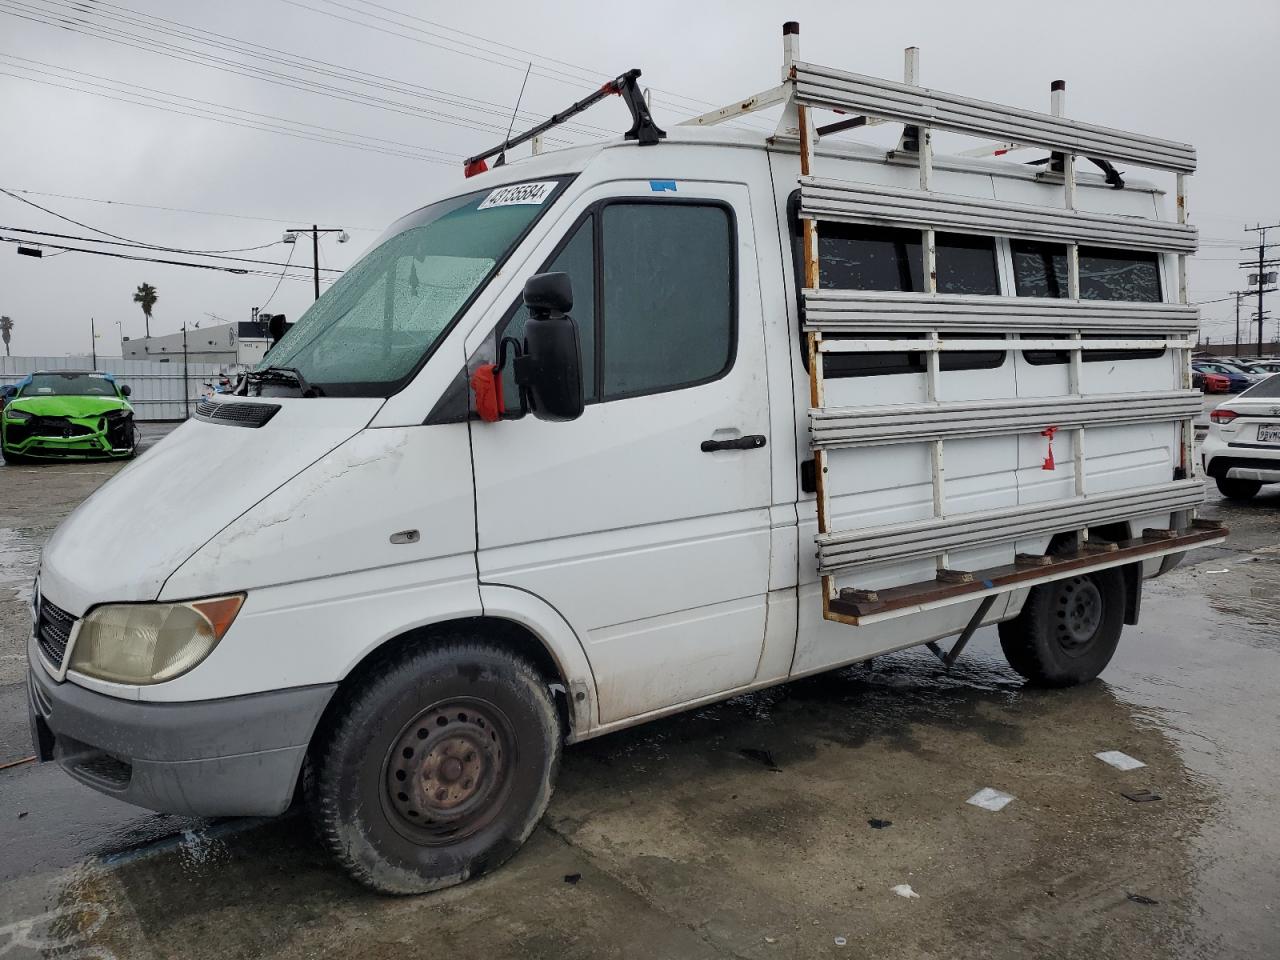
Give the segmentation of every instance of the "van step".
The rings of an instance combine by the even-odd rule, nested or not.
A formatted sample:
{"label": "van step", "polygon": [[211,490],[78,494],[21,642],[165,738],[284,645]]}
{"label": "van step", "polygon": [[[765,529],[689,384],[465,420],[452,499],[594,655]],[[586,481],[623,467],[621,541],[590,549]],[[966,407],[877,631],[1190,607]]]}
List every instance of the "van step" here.
{"label": "van step", "polygon": [[[990,596],[1058,579],[1073,573],[1108,568],[1224,541],[1228,532],[1222,525],[1196,520],[1191,527],[1162,539],[1133,539],[1108,545],[1106,549],[1097,549],[1098,544],[1068,553],[1037,557],[1037,563],[1019,562],[972,572],[973,580],[963,581],[941,576],[937,579],[870,591],[857,591],[846,588],[828,602],[825,614],[828,619],[857,625],[986,596]],[[873,595],[875,599],[855,598],[859,593]]]}

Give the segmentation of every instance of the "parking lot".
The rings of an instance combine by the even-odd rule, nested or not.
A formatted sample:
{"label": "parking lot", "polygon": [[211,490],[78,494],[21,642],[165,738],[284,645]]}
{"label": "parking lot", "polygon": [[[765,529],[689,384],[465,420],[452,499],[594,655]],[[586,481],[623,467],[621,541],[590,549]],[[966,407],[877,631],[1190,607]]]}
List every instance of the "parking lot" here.
{"label": "parking lot", "polygon": [[[0,954],[9,957],[495,956],[562,957],[1275,957],[1280,938],[1280,764],[1271,739],[1280,719],[1280,487],[1270,487],[1246,508],[1213,501],[1205,512],[1233,528],[1227,547],[1198,551],[1170,575],[1147,584],[1141,626],[1126,629],[1117,657],[1098,683],[1065,691],[1029,690],[1003,662],[993,630],[983,630],[950,674],[921,649],[734,700],[570,748],[549,815],[514,861],[475,883],[424,898],[380,898],[356,886],[327,861],[300,812],[272,821],[198,821],[156,815],[100,797],[50,765],[19,762],[0,771]],[[8,469],[0,526],[3,578],[0,582],[0,765],[28,756],[24,684],[28,592],[41,545],[61,519],[120,465],[67,464]],[[984,786],[1015,797],[996,813],[965,802]],[[1119,750],[1146,764],[1126,773],[1094,757]]]}

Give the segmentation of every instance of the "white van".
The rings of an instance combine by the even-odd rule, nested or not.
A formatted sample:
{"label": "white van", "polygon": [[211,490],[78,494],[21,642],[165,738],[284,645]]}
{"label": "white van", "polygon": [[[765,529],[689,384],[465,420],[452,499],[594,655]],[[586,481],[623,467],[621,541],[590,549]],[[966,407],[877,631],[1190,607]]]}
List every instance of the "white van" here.
{"label": "white van", "polygon": [[[298,321],[234,395],[203,399],[195,416],[89,498],[56,530],[41,559],[29,653],[32,724],[38,752],[93,788],[154,810],[205,815],[278,815],[303,784],[328,847],[357,879],[381,891],[418,892],[453,884],[503,863],[529,835],[549,800],[563,745],[754,689],[925,643],[951,663],[934,641],[996,622],[1011,666],[1034,682],[1066,686],[1095,678],[1138,613],[1142,579],[1167,569],[1192,545],[1222,541],[1225,530],[1192,518],[1203,493],[1189,450],[1199,398],[1188,381],[1197,312],[1185,303],[1184,258],[1196,244],[1192,227],[1164,219],[1153,187],[1073,170],[1076,153],[1189,173],[1191,148],[799,63],[789,23],[782,85],[665,134],[647,114],[632,71],[600,92],[623,94],[637,121],[625,138],[528,157],[470,177],[455,192],[404,217]],[[935,155],[931,129],[962,130],[1051,151],[1048,165]],[[905,124],[903,143],[893,152],[836,140],[813,120],[819,108]],[[785,107],[776,137],[729,131],[716,122],[777,102]]]}

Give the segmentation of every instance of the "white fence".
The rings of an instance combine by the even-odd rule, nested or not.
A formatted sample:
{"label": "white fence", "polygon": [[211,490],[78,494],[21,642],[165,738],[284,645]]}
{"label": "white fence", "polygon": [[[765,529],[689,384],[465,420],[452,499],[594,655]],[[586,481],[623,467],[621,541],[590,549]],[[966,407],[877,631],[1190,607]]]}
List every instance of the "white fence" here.
{"label": "white fence", "polygon": [[235,376],[235,365],[208,363],[182,364],[180,356],[169,362],[99,357],[95,366],[89,357],[0,357],[0,385],[15,383],[37,370],[93,369],[112,374],[120,384],[127,384],[131,389],[130,401],[139,421],[181,420],[186,418],[200,397],[210,391],[205,383],[214,382],[223,372]]}

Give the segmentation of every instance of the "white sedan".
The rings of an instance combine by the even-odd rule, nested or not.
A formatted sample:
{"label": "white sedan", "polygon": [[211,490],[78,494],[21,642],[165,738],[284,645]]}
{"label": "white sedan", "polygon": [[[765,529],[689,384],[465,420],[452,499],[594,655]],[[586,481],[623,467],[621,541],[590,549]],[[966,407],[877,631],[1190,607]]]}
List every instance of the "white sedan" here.
{"label": "white sedan", "polygon": [[1211,412],[1209,430],[1202,446],[1202,459],[1205,473],[1214,479],[1220,492],[1231,500],[1247,501],[1257,493],[1263,484],[1280,483],[1280,375],[1274,375],[1220,405]]}

